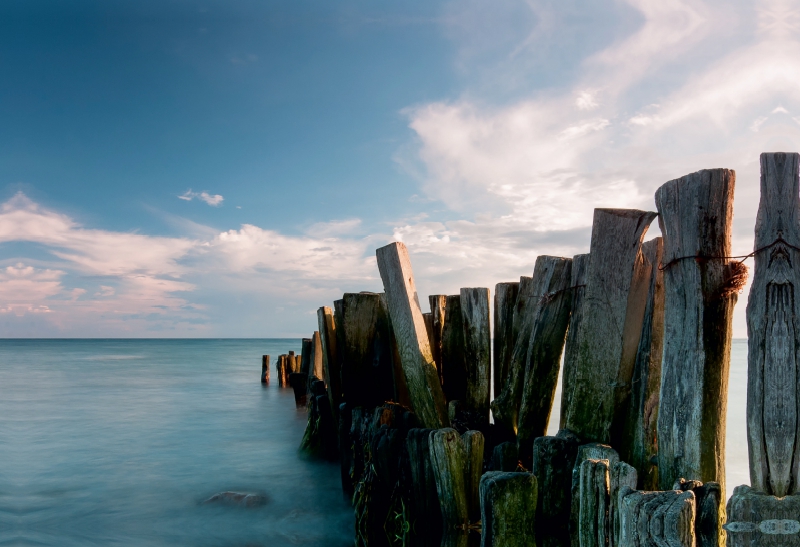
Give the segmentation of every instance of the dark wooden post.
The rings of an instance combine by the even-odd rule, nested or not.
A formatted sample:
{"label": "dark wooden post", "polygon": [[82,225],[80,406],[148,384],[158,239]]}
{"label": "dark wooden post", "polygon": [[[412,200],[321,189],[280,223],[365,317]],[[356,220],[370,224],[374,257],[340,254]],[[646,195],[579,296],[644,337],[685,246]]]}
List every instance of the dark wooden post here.
{"label": "dark wooden post", "polygon": [[405,245],[400,242],[396,242],[376,250],[377,261],[385,291],[401,361],[414,411],[423,426],[435,428],[448,424],[446,404],[432,355],[426,329],[420,308],[410,260]]}
{"label": "dark wooden post", "polygon": [[430,437],[435,430],[427,429],[411,429],[408,434],[406,444],[407,457],[410,468],[412,493],[411,494],[411,509],[414,522],[414,528],[421,537],[436,536],[442,531],[441,510],[431,458]]}
{"label": "dark wooden post", "polygon": [[560,419],[560,429],[566,428],[566,414],[569,407],[569,395],[574,391],[575,375],[575,369],[578,364],[578,334],[583,316],[583,303],[586,286],[586,277],[591,256],[587,253],[573,256],[571,275],[572,298],[570,320],[564,350],[562,381],[562,395]]}
{"label": "dark wooden post", "polygon": [[482,531],[481,547],[528,547],[536,544],[535,525],[535,518],[537,506],[538,490],[536,477],[530,473],[488,472],[481,477],[480,487]]}
{"label": "dark wooden post", "polygon": [[539,496],[537,504],[537,537],[540,547],[570,547],[569,527],[571,508],[572,473],[575,465],[579,443],[576,438],[565,431],[560,431],[556,437],[540,437],[534,440],[533,472],[536,476],[539,487]]}
{"label": "dark wooden post", "polygon": [[656,201],[664,244],[665,330],[658,423],[658,468],[660,489],[668,489],[679,478],[718,482],[724,490],[725,468],[725,423],[733,309],[737,299],[736,291],[730,291],[732,271],[723,257],[731,255],[731,228],[735,174],[726,168],[700,171],[666,183],[656,191]]}
{"label": "dark wooden post", "polygon": [[[478,416],[480,423],[488,424],[489,420],[490,387],[491,375],[491,338],[489,310],[489,288],[461,288],[460,293],[460,298],[464,336],[464,350],[466,366],[466,396],[464,401],[468,410]],[[477,483],[475,489],[477,494]]]}
{"label": "dark wooden post", "polygon": [[647,299],[650,278],[641,250],[641,242],[656,213],[629,209],[595,209],[588,269],[578,339],[577,357],[572,371],[572,386],[562,399],[566,404],[565,427],[587,440],[616,444],[619,438],[626,404],[630,396],[631,382]]}
{"label": "dark wooden post", "polygon": [[447,401],[465,401],[467,394],[467,366],[465,352],[464,329],[460,295],[450,295],[445,297],[445,320],[442,335],[442,358],[441,367],[442,388]]}
{"label": "dark wooden post", "polygon": [[800,295],[794,291],[800,288],[800,155],[783,153],[761,154],[761,197],[755,229],[755,249],[763,249],[755,254],[754,275],[747,306],[748,338],[748,388],[747,421],[751,484],[757,490],[779,497],[800,492],[800,353]]}
{"label": "dark wooden post", "polygon": [[690,491],[694,492],[696,509],[695,522],[695,531],[697,547],[725,547],[725,542],[723,526],[726,522],[719,517],[722,513],[719,506],[724,502],[720,485],[714,482],[704,483],[700,481],[680,479],[673,486],[673,490]]}
{"label": "dark wooden post", "polygon": [[303,338],[302,340],[301,361],[300,372],[308,377],[311,366],[311,358],[312,342],[311,338]]}
{"label": "dark wooden post", "polygon": [[429,295],[429,301],[433,322],[433,333],[432,354],[436,364],[441,383],[442,379],[441,375],[443,331],[446,319],[445,313],[446,305],[446,295]]}
{"label": "dark wooden post", "polygon": [[650,492],[634,491],[629,488],[623,488],[620,493],[620,532],[619,547],[635,547],[655,545],[662,547],[695,547],[694,519],[695,513],[695,501],[693,492],[669,491],[656,491]]}
{"label": "dark wooden post", "polygon": [[322,353],[322,361],[323,379],[326,385],[334,422],[338,425],[338,414],[339,406],[342,402],[341,378],[337,353],[337,336],[333,313],[330,307],[323,306],[318,309],[317,315]]}
{"label": "dark wooden post", "polygon": [[269,386],[270,374],[269,367],[270,357],[269,355],[263,355],[262,360],[261,383]]}
{"label": "dark wooden post", "polygon": [[497,283],[495,290],[494,303],[494,312],[493,373],[493,392],[495,397],[499,396],[505,383],[508,367],[515,341],[513,337],[513,316],[519,289],[519,282]]}

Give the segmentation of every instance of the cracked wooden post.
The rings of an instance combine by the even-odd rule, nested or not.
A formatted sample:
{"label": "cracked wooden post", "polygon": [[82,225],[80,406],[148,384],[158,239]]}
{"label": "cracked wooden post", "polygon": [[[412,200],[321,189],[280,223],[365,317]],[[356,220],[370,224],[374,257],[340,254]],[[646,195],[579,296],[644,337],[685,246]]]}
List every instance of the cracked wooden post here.
{"label": "cracked wooden post", "polygon": [[337,337],[332,308],[324,306],[317,309],[317,316],[322,352],[322,365],[323,379],[326,385],[334,422],[338,430],[339,406],[342,402],[341,381],[340,370],[338,365],[337,348]]}
{"label": "cracked wooden post", "polygon": [[657,420],[658,416],[664,329],[664,296],[663,273],[659,268],[663,254],[663,239],[659,237],[642,244],[642,253],[650,271],[650,284],[642,328],[631,385],[631,395],[620,445],[620,456],[637,469],[639,485],[631,487],[647,490],[656,490],[658,486],[658,469],[655,463],[658,451],[657,434]]}
{"label": "cracked wooden post", "polygon": [[495,423],[519,436],[521,457],[531,459],[533,438],[544,434],[555,391],[560,357],[563,346],[569,311],[570,295],[568,291],[571,271],[571,259],[543,255],[536,258],[533,278],[521,278],[515,325],[519,322],[519,328],[507,375],[508,380],[500,396],[493,401],[491,406]]}
{"label": "cracked wooden post", "polygon": [[483,473],[483,465],[485,445],[485,440],[483,435],[480,431],[470,430],[461,435],[464,444],[466,453],[465,484],[467,499],[467,508],[469,521],[472,523],[477,522],[480,518],[480,505],[479,486],[481,477]]}
{"label": "cracked wooden post", "polygon": [[514,346],[513,329],[513,316],[519,289],[519,282],[506,282],[497,284],[495,288],[494,304],[493,343],[493,393],[495,397],[499,396],[506,382],[508,366]]}
{"label": "cracked wooden post", "polygon": [[756,223],[754,249],[764,249],[755,254],[753,280],[747,305],[748,343],[748,382],[747,423],[751,484],[753,488],[778,497],[800,493],[800,356],[797,349],[800,341],[800,295],[795,290],[800,284],[800,155],[783,153],[761,153],[761,197]]}
{"label": "cracked wooden post", "polygon": [[662,547],[692,547],[696,546],[694,527],[695,505],[693,492],[675,491],[635,491],[629,488],[623,488],[620,493],[620,522],[621,520],[619,547],[637,547],[655,545]]}
{"label": "cracked wooden post", "polygon": [[[466,396],[464,400],[467,409],[479,417],[480,424],[489,424],[489,414],[491,370],[491,338],[489,310],[489,288],[460,288],[460,300],[464,333],[464,349],[466,368]],[[477,494],[477,483],[475,487]]]}
{"label": "cracked wooden post", "polygon": [[618,453],[610,446],[599,443],[590,443],[579,446],[572,473],[572,478],[570,504],[571,504],[569,529],[570,535],[570,540],[572,545],[579,545],[580,501],[580,492],[581,466],[584,461],[589,460],[607,460],[611,468],[620,461]]}
{"label": "cracked wooden post", "polygon": [[606,547],[609,543],[609,523],[608,514],[610,502],[609,483],[609,464],[608,460],[587,459],[582,462],[580,468],[579,513],[579,547]]}
{"label": "cracked wooden post", "polygon": [[376,250],[378,266],[385,290],[392,326],[397,342],[401,362],[414,412],[423,426],[433,428],[442,427],[448,423],[446,404],[432,356],[427,334],[421,312],[409,257],[405,244],[396,242]]}
{"label": "cracked wooden post", "polygon": [[545,436],[534,440],[533,470],[539,487],[539,496],[537,504],[537,537],[540,547],[570,547],[569,527],[571,508],[572,473],[576,461],[579,443],[576,437],[565,431],[560,431],[556,437]]}
{"label": "cracked wooden post", "polygon": [[721,258],[698,259],[694,257],[725,257],[731,254],[731,228],[735,174],[726,168],[700,171],[666,183],[655,194],[664,246],[665,332],[658,423],[658,468],[660,488],[666,490],[679,478],[718,482],[724,491],[725,469],[725,424],[733,310],[738,297],[731,289],[735,271]]}
{"label": "cracked wooden post", "polygon": [[270,362],[270,355],[263,355],[262,360],[261,383],[269,386],[270,376],[269,366]]}
{"label": "cracked wooden post", "polygon": [[630,396],[631,382],[647,299],[650,277],[641,250],[641,242],[656,213],[629,209],[595,209],[585,292],[581,311],[582,317],[578,333],[577,357],[571,369],[572,387],[566,391],[562,401],[566,403],[565,427],[584,439],[618,445],[625,405]]}
{"label": "cracked wooden post", "polygon": [[573,390],[575,371],[578,361],[578,334],[583,316],[583,303],[585,291],[586,278],[590,257],[589,253],[574,255],[571,272],[572,297],[570,319],[564,350],[562,381],[562,397],[559,427],[564,430],[566,421],[566,414],[569,407],[568,396]]}
{"label": "cracked wooden post", "polygon": [[481,547],[528,547],[536,544],[535,520],[538,494],[537,478],[531,473],[515,473],[492,471],[483,475],[480,482],[481,513],[482,529]]}
{"label": "cracked wooden post", "polygon": [[673,490],[690,491],[694,493],[696,510],[695,519],[695,532],[697,547],[725,547],[725,537],[723,527],[724,521],[720,519],[720,505],[724,502],[720,485],[714,482],[704,483],[694,480],[686,480],[682,478],[673,485]]}
{"label": "cracked wooden post", "polygon": [[442,519],[445,531],[469,524],[469,519],[465,473],[467,466],[467,456],[464,443],[456,430],[449,428],[434,430],[430,435],[431,460],[441,509]]}
{"label": "cracked wooden post", "polygon": [[461,309],[461,295],[447,295],[445,299],[445,320],[442,333],[441,368],[441,377],[443,393],[447,401],[465,401],[467,390],[467,368],[464,337],[463,316]]}
{"label": "cracked wooden post", "polygon": [[618,502],[619,492],[624,488],[636,489],[638,476],[637,471],[634,467],[622,461],[612,464],[609,470],[610,488],[608,519],[609,523],[609,547],[618,547],[620,534],[621,524],[619,518],[619,511]]}

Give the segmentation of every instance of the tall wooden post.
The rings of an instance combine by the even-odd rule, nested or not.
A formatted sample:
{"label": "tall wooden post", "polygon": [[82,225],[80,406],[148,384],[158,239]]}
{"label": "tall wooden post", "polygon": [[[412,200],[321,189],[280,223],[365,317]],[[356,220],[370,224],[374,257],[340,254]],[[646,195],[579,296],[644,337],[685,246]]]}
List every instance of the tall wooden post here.
{"label": "tall wooden post", "polygon": [[438,428],[448,424],[446,403],[439,381],[421,311],[408,252],[404,244],[396,242],[376,250],[377,261],[384,287],[393,329],[396,337],[400,357],[414,411],[424,427]]}
{"label": "tall wooden post", "polygon": [[595,209],[590,252],[580,327],[577,333],[578,341],[577,358],[572,371],[572,385],[562,400],[567,404],[565,427],[584,439],[615,444],[619,436],[621,412],[630,395],[631,383],[650,282],[649,275],[641,250],[641,242],[656,213],[629,209]]}
{"label": "tall wooden post", "polygon": [[495,398],[500,394],[505,383],[509,363],[514,346],[513,329],[513,313],[519,291],[519,282],[497,283],[495,290],[494,303],[494,320],[493,365],[493,391]]}
{"label": "tall wooden post", "polygon": [[[475,413],[479,418],[481,422],[488,424],[489,420],[490,387],[491,373],[491,337],[489,311],[489,288],[460,288],[460,295],[461,307],[464,332],[464,347],[467,385],[465,402],[467,409]],[[477,494],[477,483],[474,488]]]}
{"label": "tall wooden post", "polygon": [[337,337],[332,308],[324,306],[318,309],[317,314],[322,352],[322,361],[323,379],[326,385],[334,422],[338,426],[338,416],[339,406],[342,402],[341,379],[337,351]]}
{"label": "tall wooden post", "polygon": [[761,197],[755,229],[755,262],[753,280],[747,306],[748,340],[748,387],[747,420],[751,484],[754,489],[779,497],[800,493],[800,173],[800,154],[764,153],[761,157]]}
{"label": "tall wooden post", "polygon": [[578,365],[578,349],[579,345],[578,334],[583,316],[583,304],[586,287],[586,279],[590,257],[589,253],[574,255],[571,273],[572,298],[570,320],[564,350],[562,378],[562,395],[560,419],[560,429],[566,429],[566,415],[569,408],[569,395],[574,391],[575,369]]}
{"label": "tall wooden post", "polygon": [[724,257],[731,255],[731,228],[735,174],[726,168],[700,171],[666,183],[658,189],[655,196],[664,243],[665,328],[658,424],[658,467],[660,488],[667,491],[680,477],[720,483],[724,491],[725,469],[725,423],[731,340],[731,320],[737,296],[735,291],[730,291],[732,272]]}

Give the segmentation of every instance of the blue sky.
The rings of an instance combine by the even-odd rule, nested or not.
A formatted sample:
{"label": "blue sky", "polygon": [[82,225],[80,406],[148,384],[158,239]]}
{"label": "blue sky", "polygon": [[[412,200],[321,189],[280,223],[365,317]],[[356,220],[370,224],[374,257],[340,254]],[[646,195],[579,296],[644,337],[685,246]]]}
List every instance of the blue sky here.
{"label": "blue sky", "polygon": [[[787,0],[726,2],[675,0],[386,2],[364,1],[9,1],[0,6],[0,336],[305,336],[316,327],[314,310],[349,291],[381,290],[373,249],[399,238],[409,246],[421,295],[456,292],[460,286],[489,286],[530,274],[537,254],[571,255],[587,251],[593,207],[654,208],[652,194],[661,183],[702,168],[725,167],[737,170],[734,251],[749,251],[758,196],[758,154],[763,151],[800,151],[800,12]],[[745,292],[737,311],[736,335],[743,336]]]}

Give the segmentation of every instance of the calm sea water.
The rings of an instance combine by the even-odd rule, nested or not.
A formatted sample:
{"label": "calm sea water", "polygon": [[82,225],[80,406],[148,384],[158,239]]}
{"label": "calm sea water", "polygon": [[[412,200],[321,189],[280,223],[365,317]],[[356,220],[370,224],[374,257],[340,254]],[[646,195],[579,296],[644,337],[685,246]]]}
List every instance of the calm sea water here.
{"label": "calm sea water", "polygon": [[[292,392],[259,384],[260,355],[300,351],[300,340],[0,340],[0,545],[263,546],[301,545],[334,547],[352,545],[353,518],[351,509],[342,499],[337,465],[305,462],[295,454],[305,426],[305,412],[295,410]],[[746,340],[736,340],[733,345],[728,422],[727,478],[729,494],[735,485],[748,483],[745,425],[746,375]],[[264,507],[244,508],[201,505],[213,493],[230,490],[259,493],[270,499]]]}
{"label": "calm sea water", "polygon": [[[305,412],[295,410],[293,394],[274,385],[264,389],[259,381],[260,355],[300,351],[300,340],[0,340],[0,545],[263,546],[305,545],[330,547],[352,545],[353,512],[342,499],[338,465],[303,462],[295,453],[305,427]],[[230,490],[259,493],[270,499],[264,507],[246,508],[200,505],[213,493]]]}

